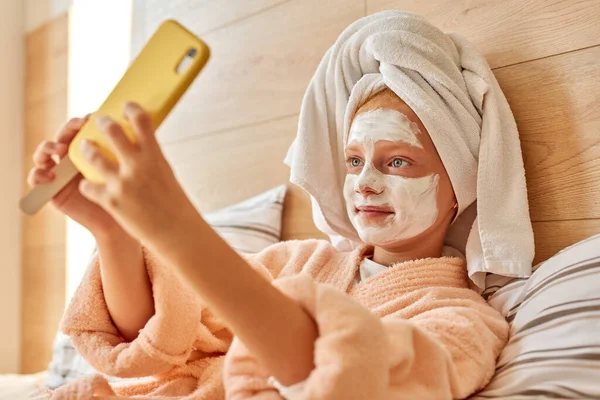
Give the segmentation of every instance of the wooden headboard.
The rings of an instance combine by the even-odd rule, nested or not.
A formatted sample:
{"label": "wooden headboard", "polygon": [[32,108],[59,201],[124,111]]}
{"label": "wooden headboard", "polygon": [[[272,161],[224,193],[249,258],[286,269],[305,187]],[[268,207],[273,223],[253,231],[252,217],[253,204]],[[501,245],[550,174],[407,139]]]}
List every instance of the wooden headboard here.
{"label": "wooden headboard", "polygon": [[[235,202],[287,181],[288,171],[282,160],[294,136],[302,94],[321,57],[345,27],[362,16],[386,9],[402,9],[422,13],[442,29],[461,33],[472,41],[487,58],[508,98],[519,126],[527,173],[531,213],[536,237],[537,261],[544,260],[562,248],[600,231],[600,55],[600,2],[595,0],[546,1],[540,0],[432,0],[427,2],[413,0],[134,0],[134,54],[164,18],[176,18],[211,45],[213,56],[209,64],[160,130],[160,139],[167,155],[188,192],[206,212]],[[285,207],[284,234],[285,239],[322,236],[312,225],[309,201],[299,190],[292,188]]]}

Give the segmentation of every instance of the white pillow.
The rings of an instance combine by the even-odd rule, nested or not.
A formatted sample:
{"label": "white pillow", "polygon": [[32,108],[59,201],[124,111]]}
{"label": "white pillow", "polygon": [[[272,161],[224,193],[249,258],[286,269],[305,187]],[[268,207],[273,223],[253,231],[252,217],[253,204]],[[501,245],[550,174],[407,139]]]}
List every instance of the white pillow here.
{"label": "white pillow", "polygon": [[287,189],[286,185],[282,185],[242,202],[202,216],[228,244],[239,252],[244,253],[257,253],[267,247],[280,241],[283,204]]}
{"label": "white pillow", "polygon": [[596,235],[562,251],[547,261],[538,265],[529,279],[513,279],[503,286],[501,282],[488,288],[487,295],[498,286],[502,286],[488,298],[488,303],[504,315],[510,323],[510,339],[499,358],[494,376],[488,386],[472,399],[560,398],[565,399],[600,399],[600,235]]}
{"label": "white pillow", "polygon": [[[280,241],[283,204],[287,189],[286,185],[282,185],[242,202],[203,216],[208,223],[236,250],[243,253],[256,253],[271,245]],[[75,349],[69,337],[59,332],[54,340],[53,353],[53,358],[50,364],[46,384],[49,388],[54,389],[67,383],[74,379],[94,373],[96,372]]]}

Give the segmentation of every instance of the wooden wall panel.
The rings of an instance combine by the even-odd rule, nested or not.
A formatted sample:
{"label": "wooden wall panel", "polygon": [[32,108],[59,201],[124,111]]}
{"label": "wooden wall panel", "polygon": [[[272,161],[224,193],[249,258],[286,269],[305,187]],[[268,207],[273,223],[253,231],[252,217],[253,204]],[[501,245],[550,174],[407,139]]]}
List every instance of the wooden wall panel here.
{"label": "wooden wall panel", "polygon": [[175,143],[164,145],[163,150],[186,191],[203,212],[209,212],[243,200],[288,181],[289,171],[283,160],[288,149],[296,134],[297,117],[293,116],[264,123],[224,132],[198,136]]}
{"label": "wooden wall panel", "polygon": [[590,219],[586,220],[572,220],[560,221],[534,222],[533,226],[536,244],[536,255],[534,260],[534,264],[544,261],[563,249],[589,237],[600,233],[600,219]]}
{"label": "wooden wall panel", "polygon": [[2,49],[2,60],[0,64],[0,185],[2,192],[0,199],[0,252],[2,259],[0,266],[0,317],[2,324],[0,331],[0,374],[20,372],[21,328],[21,244],[22,219],[16,208],[21,195],[22,185],[22,178],[18,168],[23,164],[23,127],[25,44],[23,38],[23,21],[25,14],[22,0],[2,0],[0,4],[0,49]]}
{"label": "wooden wall panel", "polygon": [[[26,53],[27,71],[25,93],[26,97],[25,102],[28,107],[33,107],[46,104],[49,98],[56,96],[65,96],[66,79],[67,73],[65,68],[67,60],[68,42],[68,16],[64,14],[27,35],[26,40]],[[43,123],[39,119],[32,122]],[[55,106],[60,107],[60,103]]]}
{"label": "wooden wall panel", "polygon": [[230,0],[225,3],[221,0],[171,0],[167,2],[163,0],[133,0],[133,13],[135,17],[132,22],[132,30],[131,47],[133,55],[137,54],[152,33],[163,19],[174,18],[187,27],[193,28],[195,33],[202,36],[212,31],[224,28],[290,0]]}
{"label": "wooden wall panel", "polygon": [[[159,135],[166,144],[182,138],[264,122],[276,118],[295,115],[299,112],[300,103],[307,85],[324,53],[346,26],[364,14],[364,0],[304,0],[287,2],[202,37],[212,47],[212,57],[205,69],[161,128]],[[169,16],[190,19],[191,10],[185,7],[177,8],[170,6]],[[201,28],[190,21],[189,28],[196,32]],[[161,21],[162,15],[155,18]]]}
{"label": "wooden wall panel", "polygon": [[136,22],[138,29],[143,29],[143,34],[148,35],[153,32],[161,21],[167,18],[175,18],[186,26],[194,27],[196,34],[204,35],[212,31],[232,25],[252,16],[262,13],[271,8],[291,0],[229,0],[225,3],[221,0],[173,0],[166,2],[162,0],[134,0],[134,9],[136,13]]}
{"label": "wooden wall panel", "polygon": [[282,240],[317,238],[326,239],[326,236],[317,230],[313,223],[309,197],[302,189],[288,183],[289,169],[283,162],[286,153],[296,134],[297,116],[291,116],[264,123],[212,134],[201,135],[174,143],[164,145],[163,150],[185,190],[202,212],[210,212],[241,201],[281,184],[288,184],[288,191],[285,201],[282,225]]}
{"label": "wooden wall panel", "polygon": [[495,70],[496,75],[508,99],[519,126],[526,168],[532,221],[541,221],[600,218],[600,108],[598,102],[600,90],[600,46]]}
{"label": "wooden wall panel", "polygon": [[[65,305],[65,267],[66,263],[65,254],[65,243],[55,245],[45,244],[38,246],[26,244],[24,250],[22,259],[23,273],[22,322],[21,373],[36,373],[47,369],[52,356],[52,344],[58,330],[58,325],[63,313]],[[52,220],[55,213],[46,211],[40,215],[39,219],[44,218],[46,223]],[[64,228],[57,227],[56,233],[60,233]],[[63,221],[55,221],[59,223]]]}
{"label": "wooden wall panel", "polygon": [[600,0],[568,0],[564,1],[548,0],[406,0],[366,0],[368,14],[388,9],[401,9],[425,15],[433,23],[444,31],[454,31],[462,34],[475,44],[486,57],[493,68],[523,62],[600,44]]}
{"label": "wooden wall panel", "polygon": [[[23,216],[22,297],[22,330],[21,367],[23,373],[33,373],[46,369],[52,354],[52,345],[65,304],[66,234],[66,220],[62,214],[50,207],[46,207],[34,217]],[[24,179],[32,164],[31,157],[34,150],[42,140],[53,138],[56,128],[67,119],[68,18],[65,13],[26,36],[25,111]]]}
{"label": "wooden wall panel", "polygon": [[284,211],[282,223],[282,240],[303,239],[308,239],[315,238],[328,240],[328,236],[317,230],[312,219],[312,209],[309,195],[302,189],[289,183],[284,205]]}

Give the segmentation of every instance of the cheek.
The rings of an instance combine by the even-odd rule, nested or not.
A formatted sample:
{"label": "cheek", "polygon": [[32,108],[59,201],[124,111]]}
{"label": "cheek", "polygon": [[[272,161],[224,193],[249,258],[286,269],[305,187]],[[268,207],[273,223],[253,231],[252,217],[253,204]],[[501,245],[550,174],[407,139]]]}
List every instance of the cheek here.
{"label": "cheek", "polygon": [[402,213],[420,215],[423,217],[428,216],[435,211],[437,214],[439,197],[439,175],[429,175],[421,178],[407,178],[395,176],[388,176],[386,185],[389,189],[388,191],[391,201],[396,209]]}
{"label": "cheek", "polygon": [[438,188],[437,202],[439,210],[447,210],[452,209],[456,202],[456,198],[450,181],[447,175],[440,175],[440,178]]}
{"label": "cheek", "polygon": [[347,174],[346,177],[343,190],[344,197],[346,201],[347,205],[353,204],[353,199],[354,189],[358,175],[351,174]]}

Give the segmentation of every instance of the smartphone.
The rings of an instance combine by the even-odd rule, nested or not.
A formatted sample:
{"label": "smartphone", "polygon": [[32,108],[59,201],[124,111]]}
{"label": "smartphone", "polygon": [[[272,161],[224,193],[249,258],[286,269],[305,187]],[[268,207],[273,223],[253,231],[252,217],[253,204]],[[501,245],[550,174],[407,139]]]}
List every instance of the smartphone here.
{"label": "smartphone", "polygon": [[209,59],[210,51],[207,45],[177,22],[172,20],[163,22],[132,63],[122,78],[101,106],[90,118],[69,146],[69,158],[86,179],[95,182],[103,182],[103,177],[87,163],[80,150],[81,140],[86,139],[95,142],[106,156],[116,162],[116,160],[106,136],[96,128],[96,120],[99,115],[105,115],[121,124],[130,140],[135,141],[135,136],[122,113],[123,105],[127,102],[136,102],[150,114],[155,128],[159,127],[162,122],[200,72]]}
{"label": "smartphone", "polygon": [[96,120],[99,115],[105,115],[120,123],[129,139],[134,142],[136,138],[122,112],[123,105],[127,102],[136,102],[150,114],[155,128],[159,126],[191,84],[210,58],[210,49],[205,43],[174,20],[166,20],[159,27],[129,67],[124,75],[98,110],[93,114],[70,144],[68,154],[53,170],[55,178],[52,182],[34,187],[27,195],[22,198],[19,205],[22,211],[30,215],[35,214],[80,172],[90,181],[102,183],[104,179],[92,166],[87,163],[80,150],[82,140],[87,139],[96,143],[103,154],[116,162],[116,158],[106,137],[96,128]]}

